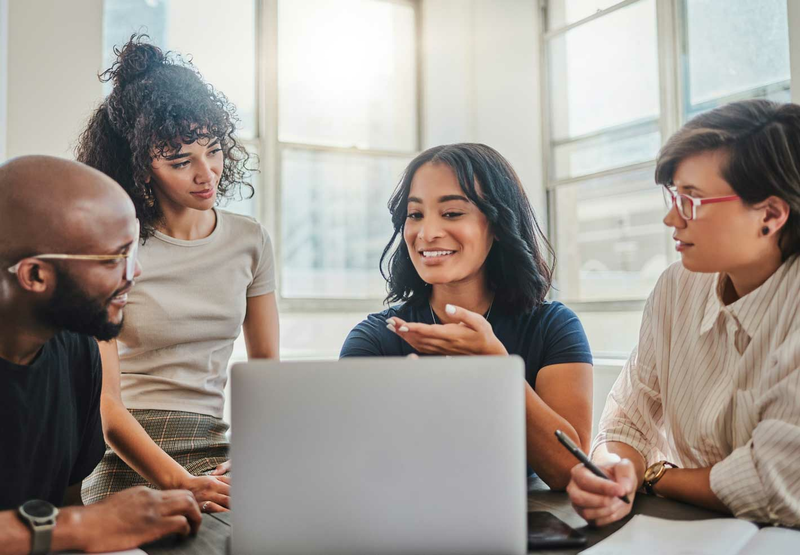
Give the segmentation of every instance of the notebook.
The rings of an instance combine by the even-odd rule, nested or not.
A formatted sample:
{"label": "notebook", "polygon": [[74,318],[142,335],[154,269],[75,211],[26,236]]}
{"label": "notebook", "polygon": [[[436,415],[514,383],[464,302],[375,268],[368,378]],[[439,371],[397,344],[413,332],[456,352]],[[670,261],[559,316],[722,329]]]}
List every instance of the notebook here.
{"label": "notebook", "polygon": [[761,529],[751,522],[732,518],[689,521],[673,521],[641,515],[636,515],[618,531],[590,548],[582,551],[580,555],[621,555],[646,553],[652,555],[797,555],[800,551],[800,531],[783,528],[770,527]]}

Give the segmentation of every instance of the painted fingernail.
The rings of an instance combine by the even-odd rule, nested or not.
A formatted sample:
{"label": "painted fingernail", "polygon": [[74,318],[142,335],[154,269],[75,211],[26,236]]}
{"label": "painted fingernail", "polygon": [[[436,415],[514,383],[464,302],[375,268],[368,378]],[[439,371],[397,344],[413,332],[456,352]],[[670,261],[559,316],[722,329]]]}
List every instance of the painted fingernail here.
{"label": "painted fingernail", "polygon": [[396,332],[396,329],[394,325],[392,324],[387,324],[386,328],[393,332]]}
{"label": "painted fingernail", "polygon": [[408,332],[409,330],[407,326],[404,325],[400,327],[398,331],[401,332]]}
{"label": "painted fingernail", "polygon": [[456,312],[456,307],[453,305],[447,304],[445,310],[447,314],[454,315]]}
{"label": "painted fingernail", "polygon": [[394,319],[390,318],[386,320],[386,324],[394,326],[395,324],[395,323]]}

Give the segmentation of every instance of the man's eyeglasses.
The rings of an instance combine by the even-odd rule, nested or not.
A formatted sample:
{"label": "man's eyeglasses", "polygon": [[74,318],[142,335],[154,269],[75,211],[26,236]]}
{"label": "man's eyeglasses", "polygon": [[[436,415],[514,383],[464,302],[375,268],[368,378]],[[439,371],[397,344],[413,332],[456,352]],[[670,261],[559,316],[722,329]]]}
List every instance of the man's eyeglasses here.
{"label": "man's eyeglasses", "polygon": [[[126,259],[125,277],[126,281],[133,281],[136,268],[139,240],[140,225],[137,218],[135,238],[128,252],[122,254],[100,255],[76,254],[42,254],[31,256],[25,258],[46,259],[75,260],[109,261]],[[16,274],[23,260],[8,268],[8,272]]]}
{"label": "man's eyeglasses", "polygon": [[685,194],[679,194],[674,187],[662,186],[665,203],[670,210],[677,205],[679,215],[686,221],[690,221],[696,219],[697,215],[696,213],[699,206],[706,204],[725,202],[739,199],[740,197],[736,195],[732,195],[699,199]]}

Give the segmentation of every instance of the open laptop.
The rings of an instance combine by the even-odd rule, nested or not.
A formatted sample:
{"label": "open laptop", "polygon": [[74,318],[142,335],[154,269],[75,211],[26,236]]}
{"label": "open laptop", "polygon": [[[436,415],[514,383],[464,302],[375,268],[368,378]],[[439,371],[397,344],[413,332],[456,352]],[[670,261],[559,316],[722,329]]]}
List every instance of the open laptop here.
{"label": "open laptop", "polygon": [[524,554],[527,548],[524,381],[523,359],[514,357],[398,358],[367,358],[317,362],[258,362],[238,364],[232,368],[232,523],[231,554],[335,554]]}

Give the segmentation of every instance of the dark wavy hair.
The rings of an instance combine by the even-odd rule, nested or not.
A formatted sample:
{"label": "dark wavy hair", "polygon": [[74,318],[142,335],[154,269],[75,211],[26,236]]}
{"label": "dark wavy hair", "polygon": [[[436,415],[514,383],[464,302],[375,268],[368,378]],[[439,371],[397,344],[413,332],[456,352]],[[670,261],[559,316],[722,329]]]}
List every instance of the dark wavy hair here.
{"label": "dark wavy hair", "polygon": [[385,302],[406,302],[417,306],[428,301],[429,287],[418,274],[411,260],[403,235],[404,228],[407,218],[407,204],[412,181],[417,169],[426,164],[443,164],[452,169],[466,197],[477,206],[486,217],[497,239],[491,248],[485,263],[488,285],[495,293],[494,304],[518,310],[530,310],[543,302],[551,286],[553,269],[543,254],[542,247],[554,261],[553,250],[537,223],[533,210],[516,173],[506,159],[495,150],[483,144],[465,143],[433,147],[418,155],[407,167],[388,204],[394,227],[394,232],[381,257],[381,273],[387,282],[388,294]]}
{"label": "dark wavy hair", "polygon": [[247,198],[253,197],[254,189],[246,180],[255,169],[248,164],[256,159],[234,138],[238,121],[234,107],[223,94],[205,81],[193,65],[176,54],[166,52],[147,42],[148,35],[134,34],[122,48],[114,47],[116,60],[110,68],[98,76],[102,82],[113,81],[113,90],[94,112],[79,139],[75,152],[78,160],[103,172],[117,181],[131,197],[141,224],[141,237],[145,240],[151,236],[164,215],[147,182],[153,159],[180,148],[182,143],[191,144],[199,139],[218,140],[224,156],[223,168],[217,190],[217,202],[243,196],[242,189],[248,190]]}
{"label": "dark wavy hair", "polygon": [[790,206],[789,216],[780,232],[779,245],[784,260],[800,252],[800,106],[790,103],[782,104],[766,100],[745,100],[725,105],[695,117],[672,136],[661,149],[656,162],[655,179],[658,184],[671,185],[678,166],[685,159],[700,153],[719,150],[727,154],[720,174],[746,205],[755,205],[774,195],[782,199]]}

